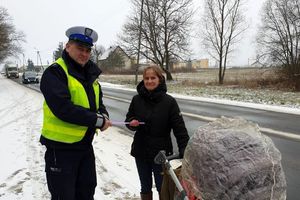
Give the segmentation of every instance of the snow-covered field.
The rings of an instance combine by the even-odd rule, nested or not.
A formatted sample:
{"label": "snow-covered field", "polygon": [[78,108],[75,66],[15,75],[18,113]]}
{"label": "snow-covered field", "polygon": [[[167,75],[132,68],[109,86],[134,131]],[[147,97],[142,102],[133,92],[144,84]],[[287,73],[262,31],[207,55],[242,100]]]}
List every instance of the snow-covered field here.
{"label": "snow-covered field", "polygon": [[[179,73],[173,74],[174,81],[167,83],[168,92],[197,97],[201,97],[226,100],[241,101],[250,103],[254,103],[277,106],[295,108],[300,108],[300,92],[294,92],[266,89],[250,89],[238,87],[237,85],[223,86],[217,86],[209,85],[209,82],[217,82],[217,73],[213,74],[212,70],[202,71],[204,72],[194,73]],[[230,78],[237,81],[248,80],[248,82],[254,81],[255,83],[256,78],[260,80],[264,78],[265,71],[258,71],[262,73],[259,73],[253,69],[251,70],[240,70],[231,72],[227,71],[227,80],[230,75]],[[116,84],[126,85],[126,87],[135,88],[134,79],[134,75],[109,75],[105,74],[100,76],[100,81]],[[142,75],[139,75],[138,80],[142,79]]]}
{"label": "snow-covered field", "polygon": [[[39,140],[40,132],[42,121],[42,108],[43,98],[41,94],[20,85],[12,81],[0,76],[0,115],[1,119],[0,124],[0,154],[1,160],[0,183],[0,200],[46,200],[50,199],[46,183],[44,169],[44,147],[40,145]],[[135,199],[139,199],[139,182],[135,166],[134,160],[129,154],[132,137],[119,133],[123,130],[113,127],[95,137],[94,144],[96,159],[98,184],[96,190],[95,199],[99,200],[126,199],[130,200]]]}

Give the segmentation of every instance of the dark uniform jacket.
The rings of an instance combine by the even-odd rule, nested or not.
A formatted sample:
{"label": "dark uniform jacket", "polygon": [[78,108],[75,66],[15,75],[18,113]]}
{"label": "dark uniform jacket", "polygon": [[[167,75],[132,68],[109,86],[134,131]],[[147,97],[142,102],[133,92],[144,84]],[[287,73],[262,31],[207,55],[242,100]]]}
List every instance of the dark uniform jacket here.
{"label": "dark uniform jacket", "polygon": [[152,160],[160,150],[165,150],[167,155],[173,154],[173,150],[170,133],[172,129],[177,141],[179,152],[182,156],[189,138],[180,110],[176,101],[172,96],[166,94],[167,90],[165,82],[164,80],[155,90],[150,93],[145,87],[142,80],[137,87],[138,95],[134,96],[129,107],[126,117],[126,121],[130,121],[135,118],[141,122],[145,122],[145,125],[140,125],[137,127],[126,126],[130,129],[136,131],[132,145],[131,154],[132,156],[148,160]]}
{"label": "dark uniform jacket", "polygon": [[97,118],[96,112],[109,116],[103,103],[102,98],[103,95],[100,87],[99,103],[100,107],[98,111],[96,109],[95,94],[92,85],[101,73],[101,71],[91,60],[83,67],[73,60],[64,49],[62,57],[68,67],[69,74],[76,78],[84,87],[88,97],[90,105],[90,109],[82,108],[84,107],[74,105],[71,101],[71,98],[67,82],[67,76],[64,71],[59,65],[55,63],[48,67],[43,74],[40,85],[40,89],[43,94],[47,104],[55,116],[64,121],[75,124],[89,127],[84,137],[81,141],[71,144],[64,143],[53,141],[41,136],[40,142],[48,147],[63,148],[88,148],[91,146],[95,131],[95,126]]}

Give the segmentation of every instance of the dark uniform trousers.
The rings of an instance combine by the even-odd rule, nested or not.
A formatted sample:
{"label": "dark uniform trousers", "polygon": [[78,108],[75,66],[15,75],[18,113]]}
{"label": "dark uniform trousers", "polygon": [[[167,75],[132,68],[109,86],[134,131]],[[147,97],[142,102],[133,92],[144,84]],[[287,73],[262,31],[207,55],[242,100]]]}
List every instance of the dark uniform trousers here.
{"label": "dark uniform trousers", "polygon": [[45,155],[45,161],[46,165],[45,167],[48,187],[51,194],[51,200],[92,200],[95,192],[95,188],[97,184],[96,179],[95,158],[93,148],[92,146],[86,149],[61,149],[47,148]]}

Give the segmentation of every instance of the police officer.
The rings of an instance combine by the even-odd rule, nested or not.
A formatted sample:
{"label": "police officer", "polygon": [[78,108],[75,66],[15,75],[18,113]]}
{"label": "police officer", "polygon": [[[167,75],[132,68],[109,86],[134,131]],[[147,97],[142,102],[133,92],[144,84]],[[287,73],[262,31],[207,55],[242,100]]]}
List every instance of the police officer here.
{"label": "police officer", "polygon": [[108,113],[102,101],[102,91],[97,79],[101,72],[97,65],[90,60],[91,48],[98,38],[97,33],[90,28],[79,26],[69,28],[66,32],[66,35],[69,39],[64,50],[61,57],[45,70],[41,79],[40,89],[43,94],[45,99],[43,107],[44,117],[42,132],[40,139],[41,144],[46,145],[45,160],[45,166],[48,188],[51,194],[51,200],[92,200],[94,195],[96,184],[96,179],[95,158],[92,143],[96,130],[99,129],[102,131],[106,130],[111,124]]}

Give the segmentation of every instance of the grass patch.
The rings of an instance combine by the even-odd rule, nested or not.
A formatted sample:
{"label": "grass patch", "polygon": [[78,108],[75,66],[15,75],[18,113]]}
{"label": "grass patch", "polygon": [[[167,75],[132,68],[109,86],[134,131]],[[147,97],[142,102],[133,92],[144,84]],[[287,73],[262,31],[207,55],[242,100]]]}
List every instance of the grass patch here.
{"label": "grass patch", "polygon": [[[276,105],[282,105],[292,107],[300,107],[300,93],[296,91],[292,84],[286,80],[277,76],[277,75],[272,69],[250,68],[233,68],[226,71],[224,83],[223,85],[218,85],[218,69],[211,69],[201,70],[197,72],[189,73],[172,73],[174,81],[167,81],[168,93],[176,93],[186,95],[203,97],[227,99],[233,100]],[[130,88],[136,88],[135,81],[135,75],[128,75],[124,74],[120,75],[112,74],[105,74],[100,76],[100,81],[124,85]],[[138,82],[142,81],[142,75],[138,75]]]}

